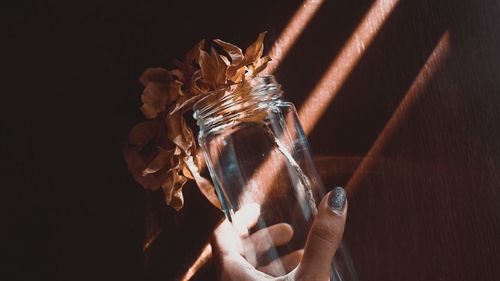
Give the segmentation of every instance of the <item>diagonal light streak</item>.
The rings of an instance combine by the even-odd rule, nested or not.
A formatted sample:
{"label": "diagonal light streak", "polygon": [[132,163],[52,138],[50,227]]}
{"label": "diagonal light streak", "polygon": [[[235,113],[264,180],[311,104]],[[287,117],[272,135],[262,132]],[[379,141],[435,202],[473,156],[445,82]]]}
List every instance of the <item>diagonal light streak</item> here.
{"label": "diagonal light streak", "polygon": [[[376,0],[372,5],[350,38],[337,56],[330,65],[318,84],[313,90],[304,104],[299,111],[299,117],[306,134],[309,134],[333,99],[333,98],[364,53],[384,23],[399,1],[400,0]],[[279,167],[275,161],[278,151],[274,151],[256,171],[250,182],[258,182],[263,195],[267,194],[272,187],[272,185],[284,162],[280,162]]]}
{"label": "diagonal light streak", "polygon": [[447,30],[443,35],[433,51],[420,71],[402,100],[393,114],[360,164],[347,184],[346,189],[349,194],[352,194],[359,185],[365,172],[369,170],[375,163],[378,156],[380,156],[382,150],[386,145],[389,139],[395,134],[406,118],[408,114],[408,109],[412,108],[415,104],[419,95],[422,94],[425,87],[429,82],[435,72],[438,71],[442,63],[448,58],[450,49],[449,44],[449,34]]}
{"label": "diagonal light streak", "polygon": [[[277,40],[274,43],[268,55],[272,58],[272,61],[262,74],[271,74],[278,68],[285,56],[286,56],[293,45],[298,39],[310,21],[314,16],[325,0],[305,0],[301,6],[292,17],[285,28],[281,33]],[[185,281],[190,280],[199,269],[211,256],[211,248],[209,244],[207,244],[200,255],[191,266],[186,273],[180,280]],[[204,158],[200,150],[195,157]],[[200,170],[204,169],[205,161],[201,161],[202,163]]]}
{"label": "diagonal light streak", "polygon": [[274,43],[269,53],[268,54],[272,59],[267,68],[263,72],[263,74],[272,74],[279,66],[288,53],[291,48],[301,35],[305,28],[324,2],[324,0],[305,0],[301,6],[291,18],[278,38]]}
{"label": "diagonal light streak", "polygon": [[[356,65],[378,32],[388,16],[393,10],[399,0],[377,0],[372,6],[341,51],[330,65],[318,84],[313,90],[304,104],[299,111],[299,115],[306,134],[310,133],[333,99],[336,94]],[[275,71],[292,46],[296,41],[323,2],[323,0],[306,0],[289,22],[287,26],[276,41],[269,54],[273,59],[273,63],[269,65],[263,74],[269,74]],[[275,163],[270,156],[267,161],[260,166],[255,175],[261,177],[259,182],[264,184],[260,186],[264,194],[267,194],[272,185],[272,180],[276,175],[270,175],[269,168]],[[183,281],[188,281],[210,256],[209,245],[206,245],[202,253],[188,271],[181,279]],[[271,169],[275,171],[280,169]]]}
{"label": "diagonal light streak", "polygon": [[317,123],[349,76],[352,71],[366,51],[385,21],[400,0],[377,0],[373,4],[360,23],[334,60],[302,106],[299,111],[299,116],[305,132],[309,134]]}

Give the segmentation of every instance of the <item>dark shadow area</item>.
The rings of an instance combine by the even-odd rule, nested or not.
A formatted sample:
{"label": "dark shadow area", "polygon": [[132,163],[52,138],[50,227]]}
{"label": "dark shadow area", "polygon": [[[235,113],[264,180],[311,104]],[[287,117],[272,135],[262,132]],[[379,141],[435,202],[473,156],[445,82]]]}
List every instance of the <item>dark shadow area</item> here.
{"label": "dark shadow area", "polygon": [[[323,155],[365,155],[380,132],[382,130],[441,37],[449,26],[450,18],[450,11],[446,10],[443,1],[401,1],[390,15],[362,58],[358,63],[324,115],[316,126],[309,138],[315,153]],[[325,137],[324,131],[330,131],[329,137]],[[425,11],[443,11],[438,14]]]}
{"label": "dark shadow area", "polygon": [[356,28],[363,17],[373,2],[372,0],[359,0],[355,1],[343,0],[325,1],[315,16],[305,29],[302,35],[293,46],[275,73],[278,80],[282,84],[288,99],[293,102],[299,108],[309,94],[319,81],[327,69],[329,65],[335,58]]}
{"label": "dark shadow area", "polygon": [[500,260],[497,238],[500,227],[498,196],[498,176],[500,153],[499,131],[496,125],[500,119],[499,105],[499,55],[495,50],[500,43],[496,32],[500,26],[498,18],[499,6],[491,1],[479,1],[459,4],[450,1],[441,7],[449,13],[451,47],[450,54],[428,84],[424,85],[414,106],[408,108],[396,131],[367,170],[362,171],[362,179],[350,202],[350,215],[346,236],[361,279],[380,280],[449,280],[494,279],[499,270],[494,264]]}
{"label": "dark shadow area", "polygon": [[[132,178],[122,158],[120,147],[131,127],[144,119],[139,111],[141,87],[137,80],[144,69],[150,66],[171,66],[172,58],[181,58],[187,50],[202,38],[212,39],[218,37],[245,47],[263,30],[269,31],[266,43],[268,49],[303,1],[220,1],[216,2],[151,0],[72,3],[22,3],[3,9],[7,14],[1,27],[7,74],[3,74],[2,143],[1,148],[5,179],[6,251],[11,280],[174,280],[182,275],[195,259],[221,216],[220,212],[210,205],[192,184],[185,187],[185,208],[179,213],[163,204],[162,191],[146,192]],[[401,2],[390,16],[311,135],[311,147],[318,157],[321,175],[330,188],[346,182],[394,112],[446,29],[450,32],[451,54],[427,86],[369,170],[362,171],[361,185],[349,200],[349,218],[345,236],[361,280],[492,280],[499,275],[500,200],[498,191],[500,163],[500,59],[499,55],[500,5],[497,1],[410,0]],[[326,1],[276,73],[288,96],[299,107],[374,1]],[[151,221],[163,230],[147,252],[143,253],[144,239]],[[214,280],[214,265],[210,262],[194,280]]]}

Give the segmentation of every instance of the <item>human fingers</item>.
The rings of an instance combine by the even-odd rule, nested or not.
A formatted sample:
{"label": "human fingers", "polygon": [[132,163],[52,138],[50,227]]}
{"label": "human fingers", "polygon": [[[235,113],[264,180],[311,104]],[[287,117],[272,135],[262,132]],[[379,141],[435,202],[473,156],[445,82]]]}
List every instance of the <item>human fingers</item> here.
{"label": "human fingers", "polygon": [[342,237],[344,229],[347,210],[347,202],[345,190],[341,187],[337,187],[324,197],[319,206],[317,215],[308,236],[302,259],[296,272],[296,276],[295,280],[328,280],[333,257],[338,247]]}
{"label": "human fingers", "polygon": [[288,224],[284,223],[279,223],[263,229],[257,231],[251,235],[247,241],[247,243],[252,243],[257,256],[259,256],[265,253],[275,246],[280,246],[285,244],[289,242],[293,236],[293,231],[292,227]]}
{"label": "human fingers", "polygon": [[234,215],[232,218],[232,223],[238,235],[242,237],[248,237],[248,229],[252,227],[257,223],[260,212],[260,205],[256,203],[249,203],[240,208]]}
{"label": "human fingers", "polygon": [[233,215],[232,218],[233,224],[226,219],[215,229],[212,241],[212,245],[218,253],[227,254],[236,254],[243,255],[245,247],[242,242],[248,235],[248,228],[252,227],[257,221],[260,211],[260,205],[253,203],[244,206]]}
{"label": "human fingers", "polygon": [[272,261],[266,265],[258,268],[258,270],[275,277],[280,276],[286,274],[296,268],[300,261],[303,255],[303,250],[301,249],[288,254],[277,259]]}

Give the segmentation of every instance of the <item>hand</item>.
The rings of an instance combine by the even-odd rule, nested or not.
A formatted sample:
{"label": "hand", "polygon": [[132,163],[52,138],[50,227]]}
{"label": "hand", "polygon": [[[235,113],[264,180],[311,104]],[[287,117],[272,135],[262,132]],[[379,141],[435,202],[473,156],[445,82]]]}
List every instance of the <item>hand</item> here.
{"label": "hand", "polygon": [[[347,210],[347,202],[345,193],[342,188],[336,188],[323,198],[318,208],[318,214],[309,233],[305,248],[282,257],[264,266],[258,267],[256,256],[266,252],[274,245],[283,245],[290,241],[293,235],[293,229],[286,223],[277,224],[258,231],[249,236],[246,231],[246,227],[254,225],[260,212],[259,206],[255,204],[245,206],[236,213],[233,220],[234,226],[226,220],[216,229],[212,243],[213,253],[220,267],[220,280],[245,281],[269,280],[278,281],[298,281],[329,280],[329,276],[332,260],[342,238]],[[252,247],[252,251],[248,251],[248,247]],[[245,254],[249,252],[254,255]]]}

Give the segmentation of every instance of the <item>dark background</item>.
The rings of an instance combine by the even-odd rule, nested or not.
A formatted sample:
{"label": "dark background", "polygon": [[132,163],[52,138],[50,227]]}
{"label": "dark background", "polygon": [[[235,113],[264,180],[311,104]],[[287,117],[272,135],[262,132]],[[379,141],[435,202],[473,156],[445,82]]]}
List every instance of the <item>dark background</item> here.
{"label": "dark background", "polygon": [[[151,66],[171,66],[172,58],[181,58],[188,49],[202,38],[220,38],[241,46],[250,44],[259,32],[267,30],[266,46],[270,47],[302,1],[125,1],[18,2],[15,7],[3,4],[1,21],[3,58],[2,147],[5,229],[2,250],[7,257],[6,272],[15,280],[175,280],[184,273],[208,238],[220,214],[203,199],[193,185],[185,187],[186,206],[179,214],[162,204],[161,192],[145,192],[129,175],[119,149],[130,127],[144,119],[139,112],[141,87],[137,79],[144,69]],[[500,109],[500,2],[492,0],[402,0],[389,17],[309,138],[327,186],[345,185],[394,113],[444,32],[448,29],[450,37],[450,54],[421,91],[413,105],[405,108],[396,128],[376,154],[356,174],[357,183],[349,197],[350,210],[345,236],[361,280],[498,280],[500,273]],[[290,100],[299,107],[374,1],[368,0],[331,0],[325,2],[276,72]],[[146,231],[152,224],[163,230],[149,251],[142,251]],[[209,263],[196,278],[200,280],[213,280],[213,265]]]}

